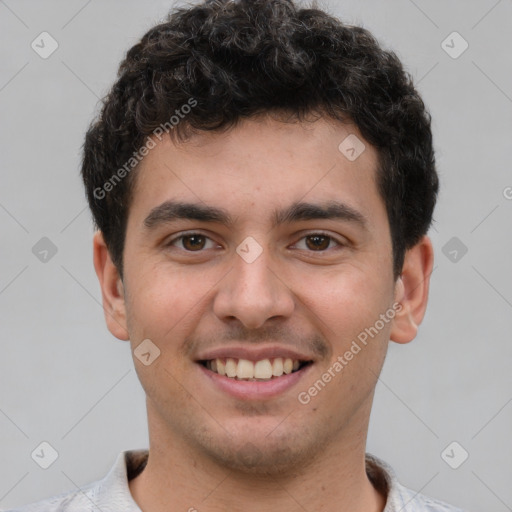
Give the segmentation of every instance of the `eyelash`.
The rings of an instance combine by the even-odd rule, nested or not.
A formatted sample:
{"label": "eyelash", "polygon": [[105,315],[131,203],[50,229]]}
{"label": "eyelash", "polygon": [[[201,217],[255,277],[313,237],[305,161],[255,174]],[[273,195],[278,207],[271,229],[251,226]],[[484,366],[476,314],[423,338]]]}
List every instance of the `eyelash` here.
{"label": "eyelash", "polygon": [[[326,232],[316,231],[304,235],[298,240],[301,241],[309,237],[316,236],[321,236],[330,239],[329,246],[331,242],[335,242],[337,245],[337,247],[342,247],[347,245]],[[176,242],[184,239],[188,237],[196,236],[200,236],[205,238],[208,240],[213,241],[211,238],[204,234],[199,232],[187,232],[180,235],[172,239],[167,243],[166,242],[166,247],[172,247]],[[315,251],[314,250],[302,249],[312,253],[324,253],[334,248],[328,247],[327,249]],[[205,251],[207,249],[201,249],[197,251],[190,251],[181,247],[180,249],[188,253],[200,253]]]}

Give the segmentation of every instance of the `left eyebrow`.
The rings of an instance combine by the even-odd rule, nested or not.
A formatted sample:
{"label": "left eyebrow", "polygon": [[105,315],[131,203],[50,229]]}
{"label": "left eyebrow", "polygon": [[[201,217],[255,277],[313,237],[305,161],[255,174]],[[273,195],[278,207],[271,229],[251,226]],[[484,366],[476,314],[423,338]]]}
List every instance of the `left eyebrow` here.
{"label": "left eyebrow", "polygon": [[[219,223],[230,227],[234,226],[234,219],[226,210],[198,203],[180,202],[169,200],[153,208],[142,224],[148,229],[154,229],[160,225],[180,219]],[[272,217],[274,227],[287,223],[321,219],[338,219],[358,224],[367,231],[368,227],[368,220],[363,214],[347,204],[334,201],[330,201],[324,205],[302,202],[296,202],[286,209],[275,211]]]}
{"label": "left eyebrow", "polygon": [[360,225],[363,229],[368,230],[368,219],[360,212],[347,204],[336,201],[331,201],[323,205],[301,202],[295,203],[285,210],[274,213],[274,225],[302,221],[321,219],[337,219],[355,223]]}

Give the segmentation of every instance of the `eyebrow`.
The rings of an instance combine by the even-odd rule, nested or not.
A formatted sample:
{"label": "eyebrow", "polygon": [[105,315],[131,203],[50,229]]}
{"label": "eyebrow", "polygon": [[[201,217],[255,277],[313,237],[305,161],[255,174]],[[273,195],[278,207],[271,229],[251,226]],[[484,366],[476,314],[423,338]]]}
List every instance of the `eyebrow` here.
{"label": "eyebrow", "polygon": [[273,218],[274,226],[286,223],[311,220],[324,219],[337,219],[352,222],[358,224],[364,229],[368,229],[368,221],[363,214],[347,204],[336,201],[330,201],[323,205],[301,202],[297,202],[293,204],[288,208],[284,210],[275,212]]}
{"label": "eyebrow", "polygon": [[[178,220],[195,220],[204,222],[219,223],[231,228],[234,224],[234,218],[224,209],[197,203],[191,203],[168,200],[152,209],[142,224],[149,230],[154,229],[161,225]],[[323,205],[303,202],[297,202],[283,210],[275,211],[272,217],[274,226],[301,221],[324,219],[337,219],[352,222],[360,225],[363,229],[368,229],[368,220],[363,214],[347,204],[336,201],[330,201]]]}

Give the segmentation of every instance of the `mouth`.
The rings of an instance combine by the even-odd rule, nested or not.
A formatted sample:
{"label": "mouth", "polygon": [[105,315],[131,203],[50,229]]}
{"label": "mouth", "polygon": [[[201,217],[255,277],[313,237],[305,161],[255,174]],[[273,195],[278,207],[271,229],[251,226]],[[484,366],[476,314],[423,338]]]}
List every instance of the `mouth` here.
{"label": "mouth", "polygon": [[246,401],[264,401],[274,399],[286,395],[301,382],[309,380],[308,374],[312,371],[315,362],[311,360],[294,359],[287,357],[274,357],[266,359],[260,359],[253,361],[248,359],[227,357],[199,360],[197,367],[203,371],[201,372],[214,389],[237,400]]}
{"label": "mouth", "polygon": [[291,358],[277,357],[270,359],[263,359],[256,361],[246,359],[228,358],[218,358],[198,361],[198,363],[211,372],[216,374],[236,381],[257,382],[264,382],[278,380],[285,376],[299,372],[306,367],[311,365],[313,361],[300,360]]}

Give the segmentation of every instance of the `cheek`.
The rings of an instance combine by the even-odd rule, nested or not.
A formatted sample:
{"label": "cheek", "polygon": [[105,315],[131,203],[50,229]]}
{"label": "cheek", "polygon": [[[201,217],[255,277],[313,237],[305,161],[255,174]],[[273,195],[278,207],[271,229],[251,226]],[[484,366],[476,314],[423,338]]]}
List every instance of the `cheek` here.
{"label": "cheek", "polygon": [[129,320],[130,337],[133,351],[145,339],[151,340],[160,350],[159,356],[148,366],[143,364],[133,355],[136,370],[140,381],[148,397],[165,412],[165,408],[172,400],[174,405],[186,400],[186,393],[179,383],[183,380],[182,376],[190,369],[190,361],[182,355],[182,349],[185,338],[194,331],[198,323],[198,315],[203,314],[201,301],[207,292],[207,283],[196,280],[188,274],[168,269],[166,271],[154,269],[148,271],[141,268],[139,273],[132,272],[131,276],[136,276],[137,282],[132,282],[130,298],[127,302],[127,316]]}
{"label": "cheek", "polygon": [[201,300],[207,292],[208,284],[205,280],[193,278],[190,273],[182,272],[176,269],[154,269],[150,271],[140,270],[131,274],[136,280],[131,282],[127,311],[131,326],[140,335],[162,341],[173,333],[182,331],[189,316],[193,316],[195,311],[200,307]]}
{"label": "cheek", "polygon": [[160,262],[156,265],[145,265],[141,262],[137,270],[134,265],[130,272],[131,282],[127,311],[130,335],[135,345],[145,338],[153,339],[160,349],[173,353],[172,364],[176,365],[175,353],[182,348],[185,338],[195,332],[207,313],[215,296],[215,289],[222,285],[222,279],[229,269],[221,266],[213,266],[208,269],[197,266],[181,267]]}
{"label": "cheek", "polygon": [[317,401],[316,405],[321,409],[331,402],[345,415],[348,409],[366,398],[375,386],[376,377],[380,372],[387,349],[391,323],[378,324],[379,329],[375,330],[375,326],[381,315],[390,307],[389,294],[386,283],[372,274],[366,269],[353,267],[349,270],[332,272],[330,276],[305,281],[304,288],[309,300],[308,307],[314,314],[312,320],[321,331],[332,348],[331,358],[322,365],[321,373],[329,380],[324,398]]}
{"label": "cheek", "polygon": [[334,345],[334,340],[345,340],[358,334],[362,330],[374,324],[380,314],[385,312],[389,305],[389,299],[392,295],[386,283],[373,272],[367,268],[352,266],[320,274],[307,273],[302,275],[298,290],[301,300],[318,318],[327,328],[325,332]]}

